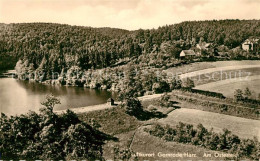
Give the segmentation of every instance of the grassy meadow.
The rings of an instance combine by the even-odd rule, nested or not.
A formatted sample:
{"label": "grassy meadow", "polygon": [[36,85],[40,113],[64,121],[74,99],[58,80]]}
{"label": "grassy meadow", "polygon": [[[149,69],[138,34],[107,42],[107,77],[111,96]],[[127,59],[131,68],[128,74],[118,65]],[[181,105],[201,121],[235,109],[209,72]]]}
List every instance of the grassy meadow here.
{"label": "grassy meadow", "polygon": [[205,127],[210,130],[212,128],[213,128],[215,132],[221,132],[225,128],[231,131],[232,131],[233,134],[237,135],[242,138],[249,138],[253,139],[255,135],[260,141],[260,121],[258,120],[254,120],[238,117],[226,115],[210,112],[193,109],[183,108],[180,109],[177,109],[170,113],[169,113],[167,118],[160,119],[158,122],[165,124],[174,125],[178,124],[178,122],[189,123],[187,124],[192,124],[195,126],[200,123]]}

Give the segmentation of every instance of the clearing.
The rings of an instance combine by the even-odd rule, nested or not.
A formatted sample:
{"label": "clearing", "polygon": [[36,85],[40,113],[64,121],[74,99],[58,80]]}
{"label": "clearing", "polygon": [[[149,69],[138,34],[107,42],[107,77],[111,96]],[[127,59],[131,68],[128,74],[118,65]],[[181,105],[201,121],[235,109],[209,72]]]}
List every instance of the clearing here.
{"label": "clearing", "polygon": [[209,83],[196,86],[195,89],[205,90],[210,91],[221,93],[225,96],[228,97],[233,97],[235,89],[240,89],[245,90],[246,86],[247,87],[252,91],[252,97],[253,95],[254,99],[257,99],[258,95],[260,92],[260,87],[259,89],[260,83],[260,75],[255,75],[257,76],[251,76],[240,79],[236,78],[230,79],[214,82]]}
{"label": "clearing", "polygon": [[196,126],[200,123],[205,127],[210,130],[212,128],[213,128],[215,132],[221,132],[225,128],[229,130],[234,134],[237,135],[242,138],[248,138],[253,139],[255,135],[260,141],[260,122],[259,120],[255,120],[238,117],[227,115],[216,113],[204,111],[194,109],[180,108],[182,109],[177,109],[168,114],[168,117],[159,120],[158,122],[165,124],[173,125],[177,125],[179,121],[180,122],[191,124],[195,125]]}

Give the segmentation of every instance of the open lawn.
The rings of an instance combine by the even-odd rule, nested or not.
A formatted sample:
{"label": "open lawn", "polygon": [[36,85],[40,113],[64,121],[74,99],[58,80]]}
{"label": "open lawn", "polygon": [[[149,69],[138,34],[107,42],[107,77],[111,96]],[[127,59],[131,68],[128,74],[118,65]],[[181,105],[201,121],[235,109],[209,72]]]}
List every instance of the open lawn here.
{"label": "open lawn", "polygon": [[176,73],[179,73],[180,78],[183,79],[188,77],[194,80],[196,90],[197,89],[204,90],[222,93],[227,97],[233,97],[234,90],[239,88],[244,89],[247,87],[253,91],[253,97],[257,98],[260,91],[260,61],[256,60],[245,60],[243,61],[228,61],[206,62],[201,62],[180,66],[181,67],[167,69],[166,72],[176,75]]}
{"label": "open lawn", "polygon": [[[210,74],[211,73],[217,73],[227,71],[230,71],[239,72],[239,70],[254,68],[260,68],[260,61],[258,65],[248,65],[232,66],[227,66],[221,67],[211,68],[200,70],[198,70],[196,71],[183,74],[180,75],[180,78],[183,79],[188,77],[189,78],[194,77],[200,75],[204,75],[208,73]],[[227,73],[229,74],[231,72]]]}
{"label": "open lawn", "polygon": [[118,107],[113,107],[113,108],[101,110],[99,111],[94,111],[86,113],[78,114],[80,119],[86,122],[87,122],[91,119],[93,119],[101,125],[101,127],[102,128],[98,129],[108,134],[114,135],[117,134],[128,132],[137,128],[141,123],[142,122],[138,121],[135,117],[130,116],[127,114],[126,114],[124,110]]}
{"label": "open lawn", "polygon": [[235,89],[240,89],[244,90],[247,86],[252,92],[252,95],[254,99],[257,99],[258,95],[260,92],[260,75],[255,75],[257,76],[251,76],[246,78],[238,79],[231,79],[215,82],[213,82],[205,84],[200,85],[195,87],[195,89],[206,90],[221,93],[225,96],[228,97],[233,97]]}
{"label": "open lawn", "polygon": [[[209,69],[214,71],[214,68],[225,68],[229,66],[232,67],[236,67],[236,68],[240,66],[252,65],[255,66],[260,65],[260,61],[256,60],[245,60],[241,61],[225,61],[207,62],[198,62],[185,65],[177,67],[170,68],[166,70],[165,71],[165,72],[170,73],[176,75],[177,73],[182,74],[193,72],[201,70]],[[211,69],[212,67],[213,69]]]}
{"label": "open lawn", "polygon": [[245,68],[230,70],[219,70],[214,72],[208,73],[203,73],[196,76],[190,77],[194,82],[195,86],[201,85],[209,83],[216,82],[233,79],[242,80],[246,80],[250,81],[249,77],[260,75],[260,67],[256,68]]}
{"label": "open lawn", "polygon": [[229,130],[234,134],[237,135],[242,138],[250,138],[252,139],[255,135],[260,141],[260,121],[258,120],[245,119],[245,118],[238,117],[215,113],[193,109],[183,108],[179,109],[177,109],[168,114],[167,118],[160,119],[158,122],[165,124],[174,125],[178,124],[178,122],[189,123],[187,124],[192,124],[196,126],[200,123],[205,127],[210,130],[212,128],[213,128],[215,132],[221,132],[225,128]]}

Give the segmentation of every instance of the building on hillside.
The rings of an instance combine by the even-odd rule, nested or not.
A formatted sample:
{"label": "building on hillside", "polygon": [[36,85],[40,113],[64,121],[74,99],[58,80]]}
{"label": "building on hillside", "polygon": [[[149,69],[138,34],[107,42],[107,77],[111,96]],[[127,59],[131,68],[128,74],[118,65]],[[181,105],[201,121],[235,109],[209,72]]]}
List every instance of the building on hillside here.
{"label": "building on hillside", "polygon": [[197,44],[196,47],[201,50],[206,50],[207,51],[211,46],[212,48],[212,43],[209,43],[204,42]]}
{"label": "building on hillside", "polygon": [[197,56],[197,54],[192,50],[182,50],[180,54],[180,58],[182,58],[183,60],[183,58],[187,59],[191,59]]}
{"label": "building on hillside", "polygon": [[246,51],[250,51],[258,53],[259,51],[259,46],[260,48],[259,43],[259,39],[255,38],[249,38],[251,39],[246,39],[242,44],[242,49]]}

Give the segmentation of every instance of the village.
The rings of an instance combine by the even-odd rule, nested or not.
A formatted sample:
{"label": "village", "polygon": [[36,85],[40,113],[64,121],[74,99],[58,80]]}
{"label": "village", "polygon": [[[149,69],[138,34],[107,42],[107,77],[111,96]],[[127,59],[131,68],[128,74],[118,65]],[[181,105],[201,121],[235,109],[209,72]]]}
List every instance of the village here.
{"label": "village", "polygon": [[259,48],[260,50],[259,39],[257,38],[249,38],[245,40],[240,46],[230,49],[226,46],[223,45],[219,46],[216,45],[212,43],[208,43],[204,41],[200,41],[196,46],[192,47],[188,50],[182,50],[179,56],[181,59],[185,59],[190,60],[195,59],[199,57],[205,57],[209,58],[210,57],[214,57],[220,59],[229,59],[231,53],[237,53],[242,52],[246,55],[250,54],[254,54],[259,56]]}

